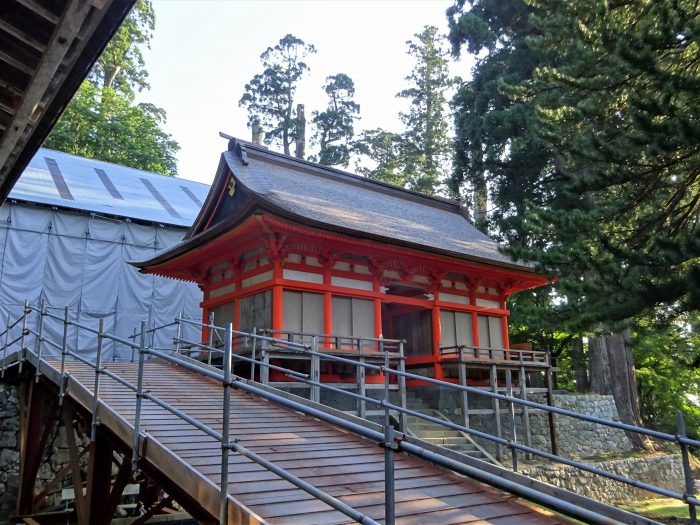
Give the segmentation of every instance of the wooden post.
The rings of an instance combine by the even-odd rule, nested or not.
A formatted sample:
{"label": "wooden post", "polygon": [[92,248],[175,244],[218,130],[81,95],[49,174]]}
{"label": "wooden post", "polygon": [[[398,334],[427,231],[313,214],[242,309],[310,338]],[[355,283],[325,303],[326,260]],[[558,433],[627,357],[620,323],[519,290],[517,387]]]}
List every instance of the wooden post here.
{"label": "wooden post", "polygon": [[31,512],[34,500],[34,486],[37,474],[42,461],[43,451],[54,428],[57,418],[58,399],[54,396],[49,395],[41,385],[32,381],[23,383],[20,387],[21,403],[25,408],[21,418],[19,437],[20,464],[17,509],[17,515],[27,514]]}
{"label": "wooden post", "polygon": [[[320,357],[317,355],[311,355],[310,372],[311,380],[315,382],[320,382]],[[310,400],[317,403],[320,403],[320,386],[311,385]],[[317,336],[312,336],[312,343],[311,347],[313,352],[318,352],[318,340]]]}
{"label": "wooden post", "polygon": [[432,309],[432,315],[431,319],[432,323],[433,339],[433,354],[435,362],[435,379],[442,380],[444,376],[440,360],[440,347],[441,335],[440,312],[440,308],[435,305]]}
{"label": "wooden post", "polygon": [[[401,408],[406,409],[407,403],[406,377],[399,374],[398,378],[399,396]],[[404,345],[405,341],[401,341],[399,344],[399,356],[398,368],[400,372],[405,372],[405,364]],[[407,430],[407,414],[402,411],[399,417],[400,431],[404,434]]]}
{"label": "wooden post", "polygon": [[[509,417],[511,425],[511,443],[517,443],[517,433],[515,413],[515,405],[513,401],[508,402],[509,413]],[[512,382],[512,372],[510,368],[505,368],[506,394],[509,397],[513,397]],[[517,472],[518,468],[517,453],[517,449],[511,447],[512,465],[513,471]]]}
{"label": "wooden post", "polygon": [[[492,402],[494,414],[494,418],[496,429],[496,436],[500,438],[502,435],[501,429],[500,406],[498,399],[493,398]],[[498,393],[497,375],[497,369],[495,365],[492,365],[490,377],[492,390],[494,393]],[[499,462],[502,458],[501,453],[501,446],[500,444],[496,446],[496,458]]]}
{"label": "wooden post", "polygon": [[[100,521],[104,521],[106,517],[104,513],[110,495],[113,451],[111,444],[107,441],[102,432],[98,432],[91,443],[89,454],[87,476],[87,492],[86,496],[88,511],[88,523],[92,524],[96,524]],[[77,493],[79,489],[74,487]],[[111,522],[111,514],[109,517]]]}
{"label": "wooden post", "polygon": [[[366,369],[362,366],[358,366],[357,369],[358,394],[362,396],[366,396]],[[358,399],[358,415],[362,418],[366,418],[366,401],[362,399]],[[359,361],[363,365],[365,362],[365,358],[360,356]]]}
{"label": "wooden post", "polygon": [[[523,426],[525,434],[525,442],[527,446],[531,446],[531,436],[529,416],[529,408],[526,406],[522,406],[521,410]],[[520,391],[520,398],[523,400],[527,400],[527,384],[525,367],[521,366],[519,371]],[[530,459],[531,455],[529,453],[526,457]]]}
{"label": "wooden post", "polygon": [[[464,351],[464,347],[460,346],[458,350],[459,354],[458,373],[459,371],[459,384],[463,386],[467,386],[467,372]],[[468,393],[462,389],[460,399],[461,397],[462,425],[469,428],[470,424],[468,406]]]}
{"label": "wooden post", "polygon": [[[63,410],[64,428],[71,470],[71,476],[73,481],[76,512],[79,525],[89,525],[88,517],[88,504],[83,493],[83,480],[79,462],[79,455],[74,432],[73,423],[73,411],[65,404]],[[141,329],[145,328],[145,322],[142,322]]]}
{"label": "wooden post", "polygon": [[[556,434],[556,425],[555,414],[552,412],[548,412],[549,426],[551,446],[551,452],[556,455],[558,454],[558,450]],[[546,393],[547,403],[550,406],[554,406],[553,382],[552,371],[551,367],[547,369],[546,373],[547,395]]]}

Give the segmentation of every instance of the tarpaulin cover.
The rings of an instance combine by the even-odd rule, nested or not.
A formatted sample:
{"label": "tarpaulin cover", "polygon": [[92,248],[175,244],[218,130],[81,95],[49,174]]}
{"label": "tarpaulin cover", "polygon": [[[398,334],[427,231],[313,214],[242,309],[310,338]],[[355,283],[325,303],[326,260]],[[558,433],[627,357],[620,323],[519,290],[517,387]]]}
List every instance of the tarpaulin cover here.
{"label": "tarpaulin cover", "polygon": [[[145,320],[150,327],[171,323],[179,313],[196,320],[201,320],[201,291],[193,284],[140,273],[127,262],[151,258],[154,253],[179,242],[185,233],[186,229],[158,224],[148,225],[117,219],[35,205],[9,202],[0,207],[0,326],[4,329],[8,320],[20,317],[25,299],[35,306],[43,299],[53,313],[62,317],[67,305],[72,320],[97,328],[100,319],[104,319],[105,331],[127,338]],[[69,333],[69,346],[90,358],[94,358],[97,346],[95,334],[70,328]],[[59,344],[63,336],[63,322],[47,318],[43,327],[44,337]],[[103,359],[130,358],[131,348],[105,340]],[[154,346],[172,347],[173,327],[156,332]],[[199,340],[199,331],[191,325],[184,325],[182,334],[189,340]],[[59,356],[61,351],[46,343],[42,348],[45,355]],[[38,318],[33,313],[29,327],[38,332]],[[21,324],[9,333],[9,341],[21,334]],[[33,336],[27,346],[33,349]]]}

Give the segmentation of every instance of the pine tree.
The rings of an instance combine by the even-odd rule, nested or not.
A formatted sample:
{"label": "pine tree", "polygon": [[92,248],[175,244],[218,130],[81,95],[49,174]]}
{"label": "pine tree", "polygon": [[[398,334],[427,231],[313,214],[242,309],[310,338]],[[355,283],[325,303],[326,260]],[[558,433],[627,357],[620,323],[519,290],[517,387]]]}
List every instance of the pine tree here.
{"label": "pine tree", "polygon": [[415,58],[416,63],[411,73],[406,78],[410,86],[398,93],[397,97],[410,100],[410,108],[408,112],[399,114],[405,126],[402,143],[403,175],[406,185],[410,188],[425,193],[432,194],[436,192],[446,177],[448,164],[452,154],[452,141],[448,134],[447,107],[447,93],[455,83],[449,73],[447,52],[444,48],[444,39],[435,26],[425,26],[421,32],[414,35],[414,40],[408,41],[408,54]]}
{"label": "pine tree", "polygon": [[328,107],[322,112],[314,111],[312,121],[316,129],[314,138],[320,147],[318,162],[324,165],[338,165],[347,166],[349,162],[351,153],[351,142],[354,136],[354,121],[359,118],[360,105],[353,101],[355,87],[351,78],[345,74],[340,73],[336,75],[327,77],[326,82],[323,88],[328,97]]}
{"label": "pine tree", "polygon": [[316,52],[314,46],[306,43],[297,37],[287,33],[274,47],[268,47],[260,56],[263,68],[263,72],[254,76],[245,86],[245,92],[238,104],[247,109],[249,118],[248,123],[250,127],[255,121],[264,127],[265,132],[264,141],[268,144],[274,143],[281,144],[285,155],[290,155],[292,145],[300,138],[304,122],[296,114],[295,94],[299,80],[309,71],[309,67],[304,60],[307,56]]}
{"label": "pine tree", "polygon": [[700,210],[700,113],[697,27],[700,20],[699,7],[691,1],[662,1],[651,3],[600,4],[594,9],[584,0],[563,3],[555,0],[538,0],[533,3],[539,14],[533,20],[541,34],[530,41],[540,52],[558,54],[556,66],[539,67],[532,82],[525,82],[513,92],[536,104],[539,132],[557,153],[558,192],[566,197],[558,205],[533,211],[527,223],[548,245],[547,253],[522,251],[546,269],[558,269],[561,280],[560,289],[571,299],[567,309],[581,324],[625,320],[660,304],[675,305],[686,311],[700,307],[700,232],[698,221]]}
{"label": "pine tree", "polygon": [[368,158],[375,165],[371,168],[358,166],[358,171],[369,177],[428,194],[438,193],[446,179],[452,152],[452,140],[448,134],[447,107],[447,93],[453,86],[455,81],[449,74],[447,53],[443,45],[444,39],[433,26],[427,26],[411,40],[407,42],[409,55],[415,57],[415,66],[406,79],[410,86],[398,93],[397,97],[410,100],[409,112],[399,114],[405,128],[402,133],[378,129],[366,131],[354,145],[355,151]]}

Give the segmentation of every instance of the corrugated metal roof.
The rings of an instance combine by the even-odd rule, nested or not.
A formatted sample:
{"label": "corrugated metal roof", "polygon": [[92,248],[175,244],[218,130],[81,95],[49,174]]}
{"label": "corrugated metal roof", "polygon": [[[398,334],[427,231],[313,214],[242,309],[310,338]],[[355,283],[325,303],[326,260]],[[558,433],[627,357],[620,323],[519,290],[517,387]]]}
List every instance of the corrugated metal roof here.
{"label": "corrugated metal roof", "polygon": [[11,192],[8,198],[35,203],[58,206],[102,214],[172,225],[188,227],[193,223],[209,190],[209,185],[72,155],[44,148],[40,148],[23,173]]}

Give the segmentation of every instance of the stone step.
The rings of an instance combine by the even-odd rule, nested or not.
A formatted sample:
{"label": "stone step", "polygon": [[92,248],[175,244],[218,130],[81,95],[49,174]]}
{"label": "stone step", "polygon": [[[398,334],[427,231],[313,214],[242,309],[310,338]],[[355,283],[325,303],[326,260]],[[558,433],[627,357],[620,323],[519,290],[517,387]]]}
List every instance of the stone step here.
{"label": "stone step", "polygon": [[428,438],[447,437],[456,437],[465,438],[458,431],[446,429],[442,430],[438,427],[429,427],[431,428],[415,430],[414,432],[420,437]]}
{"label": "stone step", "polygon": [[459,437],[438,437],[422,438],[426,441],[434,444],[441,445],[458,445],[471,444],[465,437],[461,436]]}

